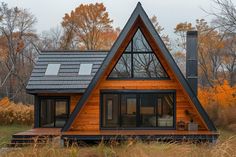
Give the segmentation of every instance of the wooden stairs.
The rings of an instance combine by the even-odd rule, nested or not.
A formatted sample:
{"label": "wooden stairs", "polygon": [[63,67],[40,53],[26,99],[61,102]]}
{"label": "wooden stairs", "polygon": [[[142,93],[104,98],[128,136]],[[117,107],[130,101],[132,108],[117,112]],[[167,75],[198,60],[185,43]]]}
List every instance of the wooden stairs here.
{"label": "wooden stairs", "polygon": [[17,147],[32,146],[34,147],[43,146],[45,145],[53,142],[55,138],[59,137],[61,136],[54,136],[52,135],[48,136],[44,136],[28,135],[12,135],[12,139],[11,139],[10,143],[7,144],[7,147]]}

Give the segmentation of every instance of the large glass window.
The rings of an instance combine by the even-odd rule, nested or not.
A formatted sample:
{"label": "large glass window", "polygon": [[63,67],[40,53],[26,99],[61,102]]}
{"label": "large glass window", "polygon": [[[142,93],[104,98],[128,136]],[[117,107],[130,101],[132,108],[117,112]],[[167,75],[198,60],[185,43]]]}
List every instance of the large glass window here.
{"label": "large glass window", "polygon": [[40,99],[40,126],[43,127],[63,127],[65,124],[69,116],[69,106],[68,99],[60,98],[44,98]]}
{"label": "large glass window", "polygon": [[120,58],[113,69],[108,78],[143,78],[141,79],[148,78],[152,78],[163,79],[168,78],[168,76],[158,59],[148,43],[145,38],[140,29],[139,28],[130,42]]}
{"label": "large glass window", "polygon": [[113,94],[109,93],[102,93],[103,100],[101,116],[103,116],[102,127],[107,128],[134,128],[138,127],[143,128],[174,128],[174,102],[175,104],[174,92],[168,93],[163,93],[159,92],[157,93],[153,92],[149,93],[141,92],[135,93],[117,92],[113,92]]}

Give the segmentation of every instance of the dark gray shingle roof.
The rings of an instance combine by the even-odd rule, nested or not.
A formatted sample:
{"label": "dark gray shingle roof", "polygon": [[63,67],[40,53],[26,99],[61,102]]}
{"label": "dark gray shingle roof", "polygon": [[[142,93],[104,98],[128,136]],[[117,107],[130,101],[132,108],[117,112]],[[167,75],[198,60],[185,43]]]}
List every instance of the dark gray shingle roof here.
{"label": "dark gray shingle roof", "polygon": [[[40,92],[44,93],[49,92],[83,92],[87,87],[91,81],[97,71],[100,67],[104,59],[107,55],[107,52],[103,51],[96,52],[94,51],[62,51],[64,52],[58,51],[43,51],[39,56],[36,64],[32,72],[31,76],[29,80],[26,88],[29,93],[36,93]],[[45,72],[48,64],[61,64],[58,75],[56,76],[45,76]],[[92,69],[91,75],[78,75],[79,69],[81,63],[89,63],[93,64]]]}

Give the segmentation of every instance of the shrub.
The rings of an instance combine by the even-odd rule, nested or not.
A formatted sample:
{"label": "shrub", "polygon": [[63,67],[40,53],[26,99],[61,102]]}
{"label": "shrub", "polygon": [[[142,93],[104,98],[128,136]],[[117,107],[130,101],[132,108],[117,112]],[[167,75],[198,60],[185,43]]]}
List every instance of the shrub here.
{"label": "shrub", "polygon": [[218,85],[213,88],[207,87],[209,88],[200,88],[199,90],[199,94],[198,96],[202,104],[208,113],[212,120],[216,125],[216,126],[223,127],[227,127],[227,128],[232,130],[232,126],[236,126],[236,115],[235,117],[236,109],[236,87],[230,87],[227,81],[225,81],[223,85]]}
{"label": "shrub", "polygon": [[16,104],[10,101],[9,100],[6,96],[5,98],[1,99],[0,102],[0,124],[20,124],[29,125],[33,124],[33,106],[31,105],[25,105],[21,103]]}

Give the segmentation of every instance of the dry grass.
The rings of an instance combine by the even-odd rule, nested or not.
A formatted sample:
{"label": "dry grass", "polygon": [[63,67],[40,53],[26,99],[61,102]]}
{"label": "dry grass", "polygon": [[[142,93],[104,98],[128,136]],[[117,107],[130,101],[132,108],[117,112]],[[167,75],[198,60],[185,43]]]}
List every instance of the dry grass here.
{"label": "dry grass", "polygon": [[25,105],[21,103],[15,104],[14,102],[8,101],[10,100],[6,97],[0,100],[0,124],[3,125],[15,124],[28,125],[32,125],[33,123],[33,106],[31,105]]}
{"label": "dry grass", "polygon": [[67,148],[61,148],[59,144],[53,143],[49,143],[41,147],[35,146],[13,149],[12,149],[7,152],[0,154],[4,157],[66,157],[126,157],[236,157],[236,133],[227,131],[221,131],[222,134],[216,144],[208,143],[192,144],[194,143],[172,143],[152,142],[148,142],[150,143],[140,141],[130,140],[126,142],[122,143],[112,142],[108,144],[101,143],[97,145],[87,145],[81,146],[73,145]]}

